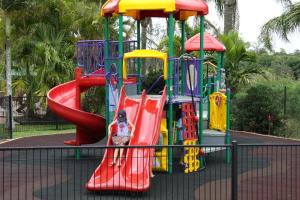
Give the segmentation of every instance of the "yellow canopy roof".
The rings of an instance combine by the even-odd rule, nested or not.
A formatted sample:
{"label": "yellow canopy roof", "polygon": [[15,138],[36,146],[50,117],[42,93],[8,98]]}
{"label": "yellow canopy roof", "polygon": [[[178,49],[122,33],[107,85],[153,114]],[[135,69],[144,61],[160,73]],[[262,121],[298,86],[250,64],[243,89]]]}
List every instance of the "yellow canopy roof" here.
{"label": "yellow canopy roof", "polygon": [[172,12],[177,20],[185,20],[191,16],[204,15],[208,14],[208,6],[205,1],[201,0],[108,0],[103,6],[101,12],[102,16],[111,16],[112,14],[116,14],[120,13],[126,16],[134,17],[132,18],[137,19],[143,19],[146,17],[168,17],[168,13]]}
{"label": "yellow canopy roof", "polygon": [[127,1],[122,0],[120,1],[119,2],[119,13],[125,13],[130,11],[130,10],[134,11],[133,10],[137,11],[140,10],[162,10],[165,12],[170,12],[175,11],[175,7],[174,0],[166,0],[162,1],[152,0],[125,0]]}
{"label": "yellow canopy roof", "polygon": [[156,50],[134,50],[134,51],[127,53],[124,54],[123,61],[123,78],[126,79],[127,77],[127,69],[126,67],[127,59],[132,58],[156,58],[162,60],[164,65],[164,78],[167,79],[167,72],[168,56],[167,54]]}

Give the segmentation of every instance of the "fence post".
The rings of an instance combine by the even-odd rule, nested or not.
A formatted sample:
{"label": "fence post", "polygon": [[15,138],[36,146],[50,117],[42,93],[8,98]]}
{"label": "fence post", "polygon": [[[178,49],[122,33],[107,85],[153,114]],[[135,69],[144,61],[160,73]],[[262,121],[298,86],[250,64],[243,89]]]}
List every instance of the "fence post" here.
{"label": "fence post", "polygon": [[239,199],[238,198],[238,163],[237,158],[238,160],[238,156],[237,147],[238,149],[237,141],[232,141],[232,173],[232,179],[231,186],[232,194],[231,192],[232,198],[230,199],[235,200]]}
{"label": "fence post", "polygon": [[8,126],[9,136],[11,140],[13,137],[13,132],[12,134],[13,126],[12,128],[13,124],[13,119],[12,104],[12,97],[10,94],[8,97]]}
{"label": "fence post", "polygon": [[283,106],[283,113],[285,117],[286,115],[286,110],[287,96],[287,88],[288,87],[284,86],[284,93]]}
{"label": "fence post", "polygon": [[56,130],[58,130],[58,118],[56,116],[55,120],[56,126]]}

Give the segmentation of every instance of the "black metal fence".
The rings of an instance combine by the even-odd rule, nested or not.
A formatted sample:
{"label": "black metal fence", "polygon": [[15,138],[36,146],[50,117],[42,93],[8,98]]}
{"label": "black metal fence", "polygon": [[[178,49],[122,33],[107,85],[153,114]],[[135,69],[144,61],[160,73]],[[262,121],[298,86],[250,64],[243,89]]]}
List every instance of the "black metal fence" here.
{"label": "black metal fence", "polygon": [[11,106],[12,104],[11,97],[7,96],[8,97],[0,97],[0,140],[3,139],[12,138],[12,111]]}
{"label": "black metal fence", "polygon": [[282,144],[284,145],[239,145],[238,150],[238,199],[267,199],[296,200],[300,198],[300,173],[300,145]]}
{"label": "black metal fence", "polygon": [[43,134],[64,133],[64,131],[68,131],[72,132],[75,126],[71,124],[60,118],[48,109],[47,104],[47,97],[14,97],[6,96],[4,97],[0,97],[0,139],[5,139],[37,135]]}
{"label": "black metal fence", "polygon": [[[95,170],[102,160],[105,151],[113,147],[84,147],[72,148],[60,147],[38,148],[0,148],[0,199],[93,199],[134,199],[138,198],[145,199],[203,199],[207,200],[240,199],[286,199],[297,200],[300,196],[299,186],[300,182],[300,145],[231,145],[223,146],[201,147],[206,153],[204,157],[197,157],[202,164],[197,172],[183,173],[186,166],[180,164],[185,152],[183,146],[173,146],[169,147],[174,155],[173,162],[173,170],[172,174],[165,172],[154,172],[155,177],[151,179],[150,188],[143,192],[117,191],[118,190],[88,191],[86,185]],[[103,180],[111,180],[117,189],[120,184],[118,176],[124,176],[121,172],[127,169],[127,183],[129,188],[132,180],[142,180],[146,182],[146,177],[150,176],[151,172],[145,170],[149,167],[135,168],[141,166],[151,158],[148,153],[152,150],[161,151],[164,146],[154,147],[139,146],[137,147],[126,147],[126,151],[140,152],[132,155],[131,162],[123,162],[120,167],[115,165],[111,166],[109,162],[103,162],[98,178],[90,180],[95,183]],[[228,149],[232,158],[232,162],[226,162],[226,156]],[[118,175],[107,178],[110,172]],[[190,146],[189,148],[199,149],[201,146]],[[167,159],[167,155],[160,154],[162,158]],[[138,172],[138,177],[133,176]]]}

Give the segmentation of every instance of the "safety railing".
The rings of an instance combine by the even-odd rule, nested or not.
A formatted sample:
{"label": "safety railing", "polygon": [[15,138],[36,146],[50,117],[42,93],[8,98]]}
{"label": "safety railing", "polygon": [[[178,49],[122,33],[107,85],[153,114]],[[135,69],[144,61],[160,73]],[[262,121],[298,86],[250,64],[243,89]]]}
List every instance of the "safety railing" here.
{"label": "safety railing", "polygon": [[[200,78],[200,59],[194,58],[187,58],[184,57],[180,58],[172,58],[171,61],[173,61],[173,94],[175,97],[182,94],[182,89],[183,91],[183,95],[187,96],[191,96],[200,97],[199,91],[200,83],[199,76]],[[182,65],[184,69],[182,74]],[[183,85],[182,81],[184,81]],[[184,87],[183,89],[181,88]]]}
{"label": "safety railing", "polygon": [[169,62],[172,61],[173,63],[173,78],[172,76],[173,80],[173,95],[176,99],[176,95],[177,96],[181,94],[181,83],[183,80],[181,76],[181,59],[179,58],[173,58],[169,60]]}
{"label": "safety railing", "polygon": [[[94,72],[104,67],[105,63],[105,41],[103,40],[83,40],[85,41],[81,41],[77,42],[76,51],[76,56],[77,66],[84,68],[84,73],[85,75],[89,75],[98,74]],[[121,59],[123,58],[119,56],[119,42],[117,41],[109,41],[109,54],[108,58],[111,59]],[[124,53],[129,52],[134,50],[137,46],[137,42],[135,41],[126,41],[123,43]]]}
{"label": "safety railing", "polygon": [[188,96],[195,95],[193,96],[199,97],[200,95],[200,89],[199,91],[200,85],[200,79],[199,81],[200,75],[200,59],[185,59],[184,62],[184,71],[185,77],[184,90],[184,94]]}

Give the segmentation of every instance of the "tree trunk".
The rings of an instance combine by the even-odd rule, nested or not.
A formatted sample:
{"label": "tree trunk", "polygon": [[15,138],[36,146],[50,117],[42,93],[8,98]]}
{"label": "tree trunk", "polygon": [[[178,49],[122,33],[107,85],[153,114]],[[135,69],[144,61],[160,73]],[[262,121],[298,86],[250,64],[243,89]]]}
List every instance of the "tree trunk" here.
{"label": "tree trunk", "polygon": [[5,18],[5,43],[6,61],[6,94],[7,96],[12,95],[12,88],[11,71],[11,48],[10,44],[11,28],[11,21],[9,17],[9,16],[6,15]]}
{"label": "tree trunk", "polygon": [[237,4],[237,0],[225,0],[224,3],[224,34],[226,34],[230,31],[235,29],[236,18]]}
{"label": "tree trunk", "polygon": [[[145,18],[145,19],[141,21],[141,49],[146,49],[147,47],[147,29],[150,23],[151,23],[151,19],[149,18]],[[142,64],[141,71],[142,69],[142,74],[145,74],[146,72],[145,59],[142,59]]]}
{"label": "tree trunk", "polygon": [[[6,63],[6,96],[12,96],[12,90],[11,65],[11,48],[10,44],[11,28],[11,21],[9,16],[7,15],[5,15],[5,45]],[[7,125],[12,122],[11,126],[13,130],[15,126],[14,120],[10,121],[11,120],[9,119],[14,117],[10,115],[13,114],[9,112],[9,108],[8,110],[7,117]],[[11,107],[13,105],[12,103]],[[13,110],[13,108],[10,109]]]}
{"label": "tree trunk", "polygon": [[141,49],[146,49],[147,45],[147,29],[150,23],[151,18],[150,20],[150,18],[147,18],[141,21],[141,26],[142,30],[141,31]]}

